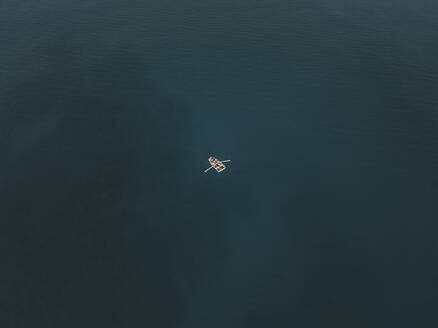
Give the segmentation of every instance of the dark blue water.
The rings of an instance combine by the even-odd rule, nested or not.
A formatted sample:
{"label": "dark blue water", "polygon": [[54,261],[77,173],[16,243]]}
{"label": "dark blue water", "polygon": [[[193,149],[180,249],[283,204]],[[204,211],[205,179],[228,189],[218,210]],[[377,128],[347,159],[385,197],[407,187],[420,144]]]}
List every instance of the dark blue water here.
{"label": "dark blue water", "polygon": [[[438,5],[435,1],[319,1],[196,1],[25,1],[1,0],[0,5],[0,245],[0,327],[437,327],[438,223]],[[210,155],[233,160],[226,172],[204,174]]]}

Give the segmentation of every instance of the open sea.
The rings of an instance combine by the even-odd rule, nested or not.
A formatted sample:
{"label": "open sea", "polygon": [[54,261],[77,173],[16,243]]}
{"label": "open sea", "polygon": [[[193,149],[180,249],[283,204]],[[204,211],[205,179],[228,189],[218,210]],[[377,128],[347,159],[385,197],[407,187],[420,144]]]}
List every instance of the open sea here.
{"label": "open sea", "polygon": [[[32,1],[0,0],[0,328],[137,328],[284,328],[438,327],[438,2],[434,0],[215,0],[100,0],[86,1],[46,0]],[[210,155],[231,161],[224,172],[205,172]]]}

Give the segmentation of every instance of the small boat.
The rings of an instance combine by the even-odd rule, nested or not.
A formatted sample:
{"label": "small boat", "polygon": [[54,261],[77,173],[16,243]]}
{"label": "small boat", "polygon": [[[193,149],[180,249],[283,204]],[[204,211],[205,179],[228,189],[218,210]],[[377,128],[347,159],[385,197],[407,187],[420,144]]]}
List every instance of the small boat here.
{"label": "small boat", "polygon": [[209,157],[208,160],[210,164],[210,167],[203,172],[205,172],[209,171],[212,167],[213,168],[218,172],[221,172],[226,169],[226,166],[222,163],[226,162],[230,162],[232,160],[222,160],[222,161],[214,157]]}

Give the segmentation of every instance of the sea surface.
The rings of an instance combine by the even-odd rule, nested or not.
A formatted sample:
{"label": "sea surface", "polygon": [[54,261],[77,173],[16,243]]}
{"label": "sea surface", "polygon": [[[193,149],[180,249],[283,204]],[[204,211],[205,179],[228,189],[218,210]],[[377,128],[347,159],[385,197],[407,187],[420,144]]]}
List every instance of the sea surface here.
{"label": "sea surface", "polygon": [[[0,0],[0,328],[139,327],[170,328],[347,327],[438,327],[438,2],[433,0],[252,0],[160,0],[26,1]],[[232,160],[224,172],[205,171],[210,156]]]}

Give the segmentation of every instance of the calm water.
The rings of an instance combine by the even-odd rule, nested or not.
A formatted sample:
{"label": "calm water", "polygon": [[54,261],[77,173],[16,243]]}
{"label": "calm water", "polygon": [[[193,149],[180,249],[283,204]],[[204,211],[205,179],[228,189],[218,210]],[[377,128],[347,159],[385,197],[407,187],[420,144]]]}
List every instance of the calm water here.
{"label": "calm water", "polygon": [[[55,1],[0,1],[0,202],[0,327],[150,327],[207,328],[244,327],[437,327],[438,223],[438,5],[436,1],[357,0],[241,1],[186,0],[182,1]],[[209,154],[234,161],[223,174],[205,173]]]}

